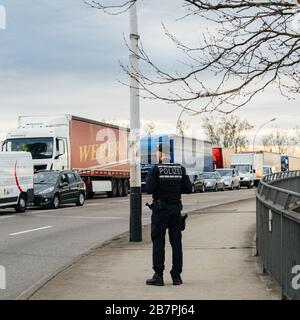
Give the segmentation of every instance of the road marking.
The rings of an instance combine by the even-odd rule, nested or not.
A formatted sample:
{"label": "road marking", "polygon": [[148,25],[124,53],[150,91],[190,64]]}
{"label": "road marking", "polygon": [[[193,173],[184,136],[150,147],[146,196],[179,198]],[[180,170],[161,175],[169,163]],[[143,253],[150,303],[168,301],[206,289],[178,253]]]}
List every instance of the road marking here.
{"label": "road marking", "polygon": [[82,207],[90,207],[102,205],[106,204],[104,203],[88,203],[90,204],[86,204]]}
{"label": "road marking", "polygon": [[[55,210],[56,209],[48,209],[50,210],[42,209],[38,209],[32,208],[34,209],[28,209],[30,210],[30,214],[33,213],[43,213],[56,212],[65,211],[78,208],[77,206],[68,206],[66,207],[61,207]],[[89,203],[91,204],[86,204],[81,208],[87,207],[91,207],[96,206],[103,205],[106,203]]]}
{"label": "road marking", "polygon": [[7,215],[9,216],[4,216],[0,217],[0,220],[3,220],[11,218],[17,216],[15,215]]}
{"label": "road marking", "polygon": [[52,226],[46,226],[44,227],[33,229],[23,231],[10,234],[8,235],[13,236],[23,234],[37,231],[47,229],[52,228]]}
{"label": "road marking", "polygon": [[33,215],[34,217],[43,218],[53,218],[58,219],[56,218],[67,219],[82,219],[93,220],[91,219],[98,220],[96,219],[103,220],[127,220],[130,218],[128,217],[113,217],[109,216],[105,217],[95,216],[96,217],[90,216],[74,216],[50,215]]}

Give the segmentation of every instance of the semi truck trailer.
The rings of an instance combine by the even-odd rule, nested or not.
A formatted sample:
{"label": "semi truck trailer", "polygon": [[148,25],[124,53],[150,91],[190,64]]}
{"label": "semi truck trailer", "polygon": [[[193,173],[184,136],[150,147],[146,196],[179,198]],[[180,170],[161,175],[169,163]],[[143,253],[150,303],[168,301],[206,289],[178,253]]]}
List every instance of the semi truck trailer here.
{"label": "semi truck trailer", "polygon": [[3,151],[23,151],[32,153],[35,172],[42,170],[74,170],[78,172],[86,183],[87,193],[91,198],[95,193],[104,192],[111,196],[127,196],[129,189],[129,185],[130,167],[128,159],[128,141],[129,129],[78,117],[71,115],[60,115],[56,116],[19,116],[18,127],[9,131],[2,147]]}
{"label": "semi truck trailer", "polygon": [[165,150],[170,156],[169,163],[177,163],[183,165],[187,170],[187,174],[198,174],[201,172],[208,171],[208,172],[213,170],[212,154],[212,146],[210,142],[203,140],[187,137],[183,137],[171,134],[172,135],[161,135],[141,136],[141,156],[142,188],[145,185],[148,172],[153,165],[158,163],[157,156],[157,151],[160,143],[163,143],[171,149]]}

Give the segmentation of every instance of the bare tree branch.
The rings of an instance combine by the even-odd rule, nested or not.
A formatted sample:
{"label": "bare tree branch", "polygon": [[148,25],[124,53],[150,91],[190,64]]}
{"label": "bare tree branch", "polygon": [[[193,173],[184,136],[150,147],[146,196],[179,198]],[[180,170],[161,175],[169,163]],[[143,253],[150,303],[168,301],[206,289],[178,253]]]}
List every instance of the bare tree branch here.
{"label": "bare tree branch", "polygon": [[[247,104],[257,95],[272,86],[288,99],[294,99],[300,92],[300,25],[299,21],[300,9],[295,0],[275,0],[271,1],[255,0],[223,0],[181,0],[187,13],[183,18],[188,20],[190,16],[199,17],[199,22],[203,26],[206,20],[215,27],[215,31],[204,31],[200,40],[200,45],[192,47],[179,40],[163,25],[164,34],[170,38],[185,60],[181,62],[180,67],[184,66],[184,71],[179,71],[175,69],[171,72],[155,64],[141,44],[139,50],[139,55],[142,71],[133,70],[131,66],[122,65],[123,70],[130,76],[137,80],[142,91],[141,95],[148,98],[160,99],[169,103],[174,103],[195,113],[201,113],[217,111],[227,114]],[[120,0],[118,4],[109,5],[93,0],[82,0],[87,4],[102,10],[118,10],[118,14],[127,10],[136,2],[142,0]],[[104,1],[110,3],[116,3],[119,1]]]}
{"label": "bare tree branch", "polygon": [[219,119],[212,117],[204,117],[203,122],[203,128],[206,134],[209,138],[213,145],[213,146],[218,147],[232,148],[236,151],[240,151],[245,149],[248,145],[248,141],[245,133],[253,128],[253,127],[248,121],[240,119],[239,117],[232,115],[224,116]]}

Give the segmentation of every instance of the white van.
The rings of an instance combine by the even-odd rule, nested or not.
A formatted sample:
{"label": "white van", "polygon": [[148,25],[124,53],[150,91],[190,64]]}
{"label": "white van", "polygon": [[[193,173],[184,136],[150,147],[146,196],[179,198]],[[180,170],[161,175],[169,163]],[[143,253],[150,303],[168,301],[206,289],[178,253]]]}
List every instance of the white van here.
{"label": "white van", "polygon": [[17,212],[25,212],[27,204],[33,202],[34,195],[33,186],[34,169],[33,168],[33,160],[31,154],[28,152],[0,152],[0,208],[5,208],[14,207]]}

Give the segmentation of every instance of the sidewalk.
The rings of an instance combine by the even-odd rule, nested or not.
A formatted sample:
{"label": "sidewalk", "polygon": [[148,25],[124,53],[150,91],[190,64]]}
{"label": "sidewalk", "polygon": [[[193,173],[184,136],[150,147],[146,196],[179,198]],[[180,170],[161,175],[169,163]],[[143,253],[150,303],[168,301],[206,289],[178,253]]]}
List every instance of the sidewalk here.
{"label": "sidewalk", "polygon": [[32,295],[30,299],[134,299],[145,299],[149,300],[172,299],[279,299],[280,295],[277,288],[268,276],[262,274],[254,256],[255,214],[255,199],[239,202],[197,211],[190,216],[187,223],[187,229],[183,234],[184,256],[184,272],[182,276],[185,283],[181,286],[173,286],[169,275],[171,255],[170,245],[166,249],[165,287],[150,287],[145,285],[145,280],[153,274],[151,266],[151,245],[149,227],[144,228],[144,243],[128,243],[128,235],[122,236],[103,247],[97,249],[55,277]]}

